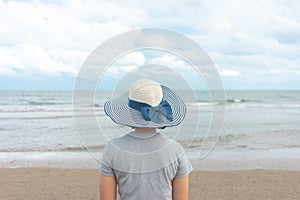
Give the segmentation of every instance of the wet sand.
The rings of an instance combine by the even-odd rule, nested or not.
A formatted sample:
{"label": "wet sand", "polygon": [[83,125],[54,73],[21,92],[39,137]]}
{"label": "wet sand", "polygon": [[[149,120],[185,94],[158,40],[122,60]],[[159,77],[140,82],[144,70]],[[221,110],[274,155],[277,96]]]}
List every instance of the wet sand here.
{"label": "wet sand", "polygon": [[[283,200],[300,199],[300,171],[268,170],[243,170],[239,171],[217,171],[219,172],[195,171],[190,174],[190,199],[200,200],[213,199],[232,200],[236,199],[241,200],[260,199],[269,200]],[[67,200],[71,199],[76,200],[95,200],[99,199],[98,186],[98,169],[66,169],[44,168],[18,168],[14,169],[0,169],[0,200],[17,200],[21,199],[40,200],[54,200],[52,199]]]}

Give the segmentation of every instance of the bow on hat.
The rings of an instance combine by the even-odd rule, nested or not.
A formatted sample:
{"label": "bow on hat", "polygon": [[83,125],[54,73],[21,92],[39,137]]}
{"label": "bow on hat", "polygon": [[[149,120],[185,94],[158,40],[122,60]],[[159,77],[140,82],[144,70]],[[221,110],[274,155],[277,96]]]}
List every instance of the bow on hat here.
{"label": "bow on hat", "polygon": [[139,110],[142,114],[143,118],[147,121],[151,121],[157,123],[161,123],[165,121],[162,117],[164,116],[167,120],[172,121],[173,121],[172,110],[171,106],[170,105],[166,100],[162,100],[160,104],[158,106],[154,106],[154,107],[148,104],[139,102],[132,100],[129,99],[128,104],[129,107],[135,109],[135,110]]}

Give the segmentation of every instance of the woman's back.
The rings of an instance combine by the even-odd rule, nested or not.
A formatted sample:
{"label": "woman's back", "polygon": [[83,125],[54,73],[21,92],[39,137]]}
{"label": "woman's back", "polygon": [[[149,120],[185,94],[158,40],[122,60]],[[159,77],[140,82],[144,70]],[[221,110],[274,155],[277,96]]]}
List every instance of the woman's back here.
{"label": "woman's back", "polygon": [[121,137],[113,139],[107,144],[103,153],[100,172],[100,198],[106,200],[116,199],[116,185],[118,185],[119,193],[122,200],[138,200],[157,199],[161,200],[176,199],[187,199],[188,195],[188,174],[192,171],[192,167],[181,145],[175,141],[164,136],[156,132],[156,130],[179,125],[183,121],[186,111],[186,107],[183,100],[171,89],[154,81],[147,79],[140,79],[132,84],[129,92],[115,98],[107,100],[104,106],[105,113],[117,124],[133,127],[136,130]]}
{"label": "woman's back", "polygon": [[191,172],[192,167],[180,144],[159,133],[146,133],[132,132],[128,134],[110,141],[107,145],[103,154],[101,168],[101,173],[106,176],[115,176],[120,196],[122,200],[128,199],[132,200],[137,199],[141,199],[145,200],[150,199],[172,199],[172,181],[176,178],[181,178],[186,176]]}

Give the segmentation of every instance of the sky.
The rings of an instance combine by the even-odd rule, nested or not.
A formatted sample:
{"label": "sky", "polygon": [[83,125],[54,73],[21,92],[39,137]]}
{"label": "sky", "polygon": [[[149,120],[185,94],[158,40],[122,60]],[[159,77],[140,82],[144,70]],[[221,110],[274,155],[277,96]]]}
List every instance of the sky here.
{"label": "sky", "polygon": [[[223,82],[225,89],[259,89],[300,90],[300,1],[294,0],[213,0],[209,1],[199,0],[173,1],[169,0],[161,1],[125,1],[73,0],[55,1],[35,0],[31,1],[23,0],[21,1],[0,1],[0,90],[72,90],[79,71],[87,57],[101,44],[117,34],[132,30],[151,27],[172,30],[182,34],[190,38],[203,48],[207,54],[213,61],[218,70]],[[172,55],[162,53],[152,57],[142,52],[132,52],[114,63],[117,68],[111,67],[105,75],[105,80],[116,80],[136,67],[151,63],[162,64],[166,66],[177,66],[183,70],[186,64],[179,58]],[[104,85],[109,89],[111,85],[107,81]],[[193,79],[192,75],[189,79]]]}

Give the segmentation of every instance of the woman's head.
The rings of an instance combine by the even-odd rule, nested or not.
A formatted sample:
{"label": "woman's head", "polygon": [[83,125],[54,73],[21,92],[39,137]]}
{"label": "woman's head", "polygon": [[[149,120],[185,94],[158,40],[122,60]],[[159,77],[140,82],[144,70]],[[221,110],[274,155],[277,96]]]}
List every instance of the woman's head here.
{"label": "woman's head", "polygon": [[108,100],[105,104],[104,107],[105,112],[115,123],[132,127],[141,128],[162,128],[166,127],[175,126],[179,124],[184,118],[186,110],[185,105],[183,101],[174,91],[169,88],[154,81],[147,79],[141,79],[133,83],[128,93],[116,98]]}
{"label": "woman's head", "polygon": [[158,106],[162,100],[163,96],[163,94],[162,89],[160,84],[154,81],[146,79],[140,79],[132,84],[132,85],[129,92],[129,99],[132,100],[143,103],[145,103],[152,106]]}

